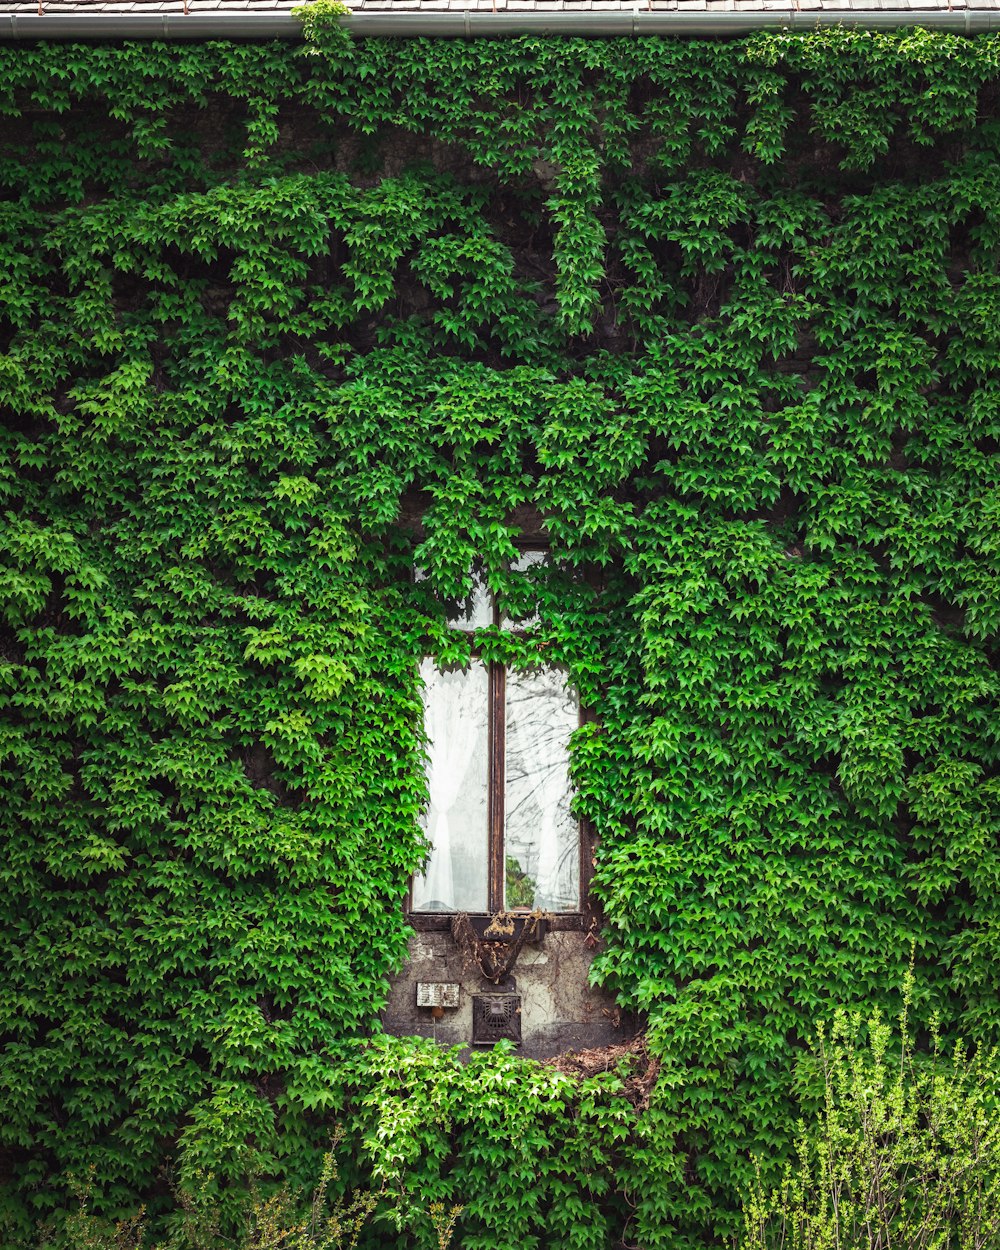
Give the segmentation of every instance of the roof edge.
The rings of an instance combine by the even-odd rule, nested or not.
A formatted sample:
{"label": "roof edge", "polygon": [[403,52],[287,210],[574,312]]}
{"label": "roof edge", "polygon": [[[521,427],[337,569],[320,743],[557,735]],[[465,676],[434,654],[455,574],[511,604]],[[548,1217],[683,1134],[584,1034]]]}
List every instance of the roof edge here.
{"label": "roof edge", "polygon": [[[755,11],[661,12],[637,5],[632,9],[608,11],[500,12],[469,8],[450,12],[357,12],[340,19],[350,32],[360,37],[493,37],[523,34],[587,37],[640,36],[733,37],[764,29],[806,31],[832,26],[880,30],[914,27],[965,34],[1000,31],[1000,9],[928,9],[804,10],[793,7]],[[87,40],[114,42],[126,40],[233,40],[302,39],[302,24],[289,13],[227,13],[92,14],[70,13],[30,14],[0,14],[0,41]]]}

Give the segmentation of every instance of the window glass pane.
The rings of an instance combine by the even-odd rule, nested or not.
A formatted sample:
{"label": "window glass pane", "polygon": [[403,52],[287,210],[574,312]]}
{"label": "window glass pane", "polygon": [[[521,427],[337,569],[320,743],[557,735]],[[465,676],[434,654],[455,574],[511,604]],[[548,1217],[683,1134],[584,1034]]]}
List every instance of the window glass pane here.
{"label": "window glass pane", "polygon": [[[454,610],[447,616],[447,622],[451,627],[466,630],[489,627],[493,624],[493,613],[492,596],[484,579],[480,568],[471,570],[472,588],[470,595],[464,600],[455,601]],[[419,566],[414,566],[414,581],[419,582],[427,580],[426,570]]]}
{"label": "window glass pane", "polygon": [[468,599],[457,603],[455,612],[449,615],[448,624],[453,627],[468,630],[488,627],[493,624],[493,613],[492,596],[480,570],[474,569],[472,573],[472,592]]}
{"label": "window glass pane", "polygon": [[569,737],[579,724],[578,699],[559,670],[546,669],[523,673],[508,671],[506,680],[505,905],[537,907],[556,912],[579,911],[579,862],[580,858],[579,821],[570,813]]}
{"label": "window glass pane", "polygon": [[[545,550],[523,550],[511,566],[513,571],[521,573],[527,572],[532,568],[546,563],[549,553]],[[539,619],[537,613],[525,618],[513,619],[504,614],[501,617],[501,628],[505,630],[533,628],[538,623]]]}
{"label": "window glass pane", "polygon": [[485,664],[474,660],[467,671],[440,672],[432,660],[423,660],[420,669],[424,690],[425,729],[429,740],[427,774],[430,803],[423,824],[432,845],[425,872],[413,878],[413,910],[437,912],[458,911],[486,912],[487,908],[488,836],[487,777],[488,757],[488,674]]}

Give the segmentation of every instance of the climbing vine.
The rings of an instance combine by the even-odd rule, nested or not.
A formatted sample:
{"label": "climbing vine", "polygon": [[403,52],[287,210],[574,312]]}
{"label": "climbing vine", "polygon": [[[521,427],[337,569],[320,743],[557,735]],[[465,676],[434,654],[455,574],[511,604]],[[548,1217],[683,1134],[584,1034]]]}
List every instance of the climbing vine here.
{"label": "climbing vine", "polygon": [[[234,1197],[251,1146],[264,1176],[306,1183],[337,1119],[344,1127],[343,1183],[393,1184],[474,1208],[455,1244],[492,1245],[507,1220],[521,1246],[688,1246],[731,1233],[752,1150],[779,1156],[791,1138],[790,1066],[813,1023],[837,1005],[880,1004],[890,1015],[912,947],[914,1007],[976,1038],[994,1033],[1000,944],[998,814],[1000,63],[996,38],[829,30],[727,42],[648,40],[360,41],[317,19],[306,44],[22,46],[0,50],[0,654],[3,968],[0,1025],[4,1218],[15,1245],[64,1199],[65,1176],[95,1168],[94,1202],[111,1212],[162,1202],[164,1161]],[[594,974],[648,1021],[660,1079],[639,1111],[620,1101],[614,1073],[581,1112],[565,1088],[504,1053],[466,1070],[409,1043],[365,1045],[407,946],[402,898],[423,852],[419,658],[462,663],[468,644],[445,623],[474,566],[534,625],[522,635],[479,630],[481,652],[511,665],[561,664],[594,714],[572,743],[578,807],[599,833],[594,889],[606,920]],[[489,1154],[453,1153],[449,1141],[510,1137],[517,1107],[538,1127],[539,1171],[525,1154],[491,1192]],[[542,517],[553,548],[549,565],[512,573],[520,516]],[[355,1143],[393,1105],[395,1162]],[[431,1225],[383,1222],[374,1244],[430,1245]],[[432,1097],[444,1081],[451,1120],[425,1150]]]}

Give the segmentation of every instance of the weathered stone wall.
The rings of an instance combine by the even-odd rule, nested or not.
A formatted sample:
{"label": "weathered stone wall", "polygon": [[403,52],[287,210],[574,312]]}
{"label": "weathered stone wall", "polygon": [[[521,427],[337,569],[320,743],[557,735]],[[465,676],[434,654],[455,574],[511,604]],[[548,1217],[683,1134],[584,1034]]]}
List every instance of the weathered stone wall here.
{"label": "weathered stone wall", "polygon": [[[382,1017],[387,1031],[396,1035],[418,1035],[433,1038],[443,1045],[470,1045],[472,1037],[472,995],[514,991],[520,996],[522,1040],[519,1053],[539,1059],[562,1051],[606,1045],[627,1040],[634,1031],[628,1018],[623,1018],[611,996],[588,985],[588,972],[593,956],[581,931],[548,932],[537,945],[526,946],[519,955],[510,980],[498,987],[485,980],[472,960],[447,933],[417,933],[411,940],[407,965],[393,981],[390,998]],[[423,982],[459,984],[459,1007],[445,1010],[440,1019],[434,1019],[431,1009],[417,1006],[417,984]]]}

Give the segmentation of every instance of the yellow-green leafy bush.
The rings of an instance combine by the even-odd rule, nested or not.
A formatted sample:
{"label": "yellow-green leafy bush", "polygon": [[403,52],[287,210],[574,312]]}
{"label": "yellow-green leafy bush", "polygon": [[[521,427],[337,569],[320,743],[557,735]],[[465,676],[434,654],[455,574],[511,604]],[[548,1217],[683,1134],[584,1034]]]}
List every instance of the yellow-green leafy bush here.
{"label": "yellow-green leafy bush", "polygon": [[863,1026],[860,1017],[836,1014],[829,1035],[821,1026],[810,1059],[823,1091],[820,1112],[799,1125],[794,1162],[787,1164],[781,1182],[772,1188],[759,1174],[745,1201],[743,1250],[835,1250],[875,1250],[889,1245],[906,1250],[985,1250],[1000,1243],[1000,1064],[996,1050],[976,1050],[970,1055],[959,1042],[952,1053],[943,1052],[936,1034],[929,1057],[916,1049],[904,1015],[900,1037],[876,1015]]}

